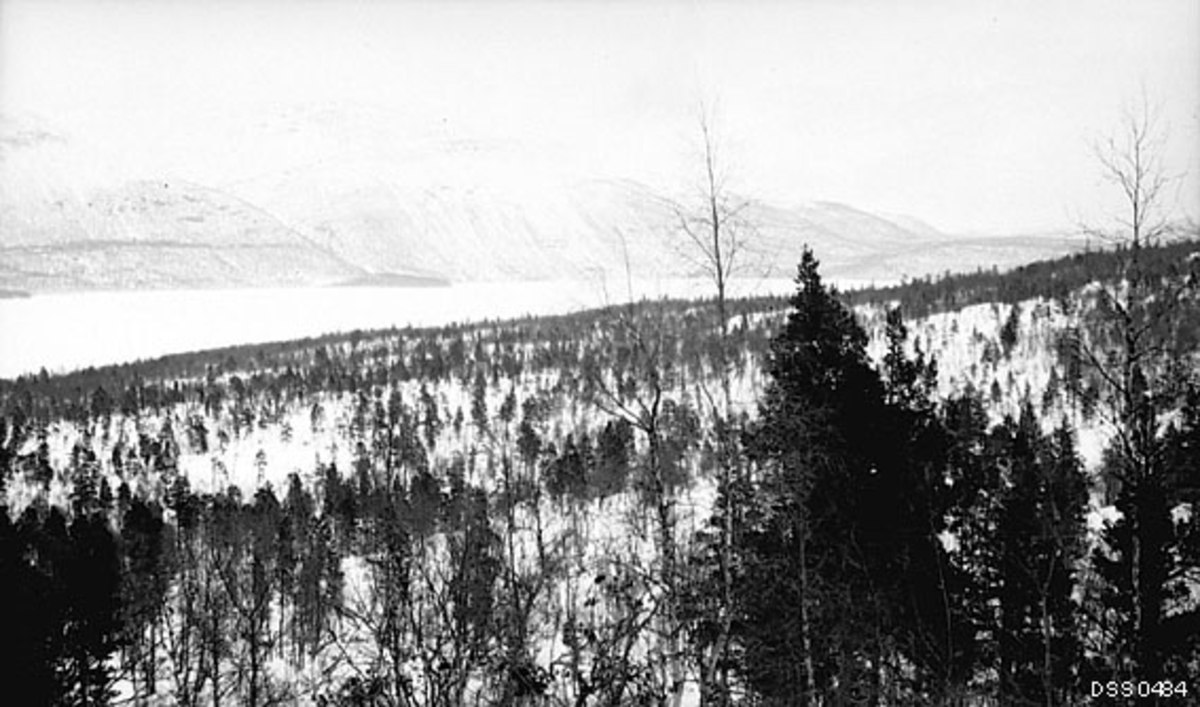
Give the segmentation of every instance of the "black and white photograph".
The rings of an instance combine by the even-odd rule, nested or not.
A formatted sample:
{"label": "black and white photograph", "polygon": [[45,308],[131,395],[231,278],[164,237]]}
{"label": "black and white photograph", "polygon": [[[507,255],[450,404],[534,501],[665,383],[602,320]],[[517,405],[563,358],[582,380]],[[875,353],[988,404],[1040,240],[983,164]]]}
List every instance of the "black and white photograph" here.
{"label": "black and white photograph", "polygon": [[1200,2],[1184,0],[0,0],[0,653],[4,705],[159,707],[1029,707],[1200,704]]}

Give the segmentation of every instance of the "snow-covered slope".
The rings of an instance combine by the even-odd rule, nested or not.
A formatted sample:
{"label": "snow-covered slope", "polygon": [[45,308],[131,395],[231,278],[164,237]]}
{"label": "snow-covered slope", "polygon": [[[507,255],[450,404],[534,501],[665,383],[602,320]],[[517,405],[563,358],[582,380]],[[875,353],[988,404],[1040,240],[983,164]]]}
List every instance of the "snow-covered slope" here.
{"label": "snow-covered slope", "polygon": [[[687,212],[702,205],[631,180],[596,176],[516,144],[441,140],[375,143],[343,134],[325,135],[322,149],[310,154],[300,144],[251,134],[242,139],[249,154],[232,164],[274,164],[262,173],[243,168],[220,184],[102,170],[81,157],[84,148],[36,123],[0,122],[0,231],[0,288],[36,291],[122,287],[233,287],[331,283],[372,274],[415,275],[461,281],[592,279],[597,274],[672,277],[694,276],[700,272],[693,246],[680,230],[676,202]],[[745,244],[740,265],[752,277],[790,277],[805,243],[821,254],[828,275],[843,279],[878,282],[983,266],[1012,264],[1072,250],[1067,240],[976,239],[968,243],[910,216],[887,217],[828,202],[781,206],[747,198],[740,213]],[[274,157],[256,161],[256,153],[265,151]]]}
{"label": "snow-covered slope", "polygon": [[[351,262],[370,267],[433,273],[456,280],[544,279],[631,271],[634,276],[693,276],[701,273],[693,246],[680,230],[678,209],[695,205],[632,180],[594,178],[562,170],[538,157],[513,148],[447,146],[444,151],[362,156],[320,163],[229,185],[229,189],[266,209],[309,238]],[[805,244],[820,252],[827,271],[833,277],[863,281],[892,281],[955,269],[1003,265],[1068,252],[1078,245],[1067,239],[976,239],[957,247],[961,240],[910,217],[891,219],[841,204],[822,202],[786,207],[747,198],[738,215],[745,246],[740,266],[756,276],[789,277]]]}
{"label": "snow-covered slope", "polygon": [[[1109,432],[1099,419],[1086,419],[1052,379],[1060,379],[1063,374],[1056,352],[1059,339],[1074,323],[1073,317],[1062,309],[1062,303],[1038,297],[1011,305],[998,303],[979,304],[906,322],[909,331],[908,350],[912,354],[917,348],[934,356],[937,364],[939,396],[943,398],[972,390],[981,394],[992,424],[1000,422],[1005,416],[1019,417],[1021,407],[1027,402],[1033,406],[1047,432],[1066,420],[1075,429],[1082,459],[1088,469],[1097,469]],[[859,314],[872,335],[869,350],[873,358],[881,360],[886,351],[883,308],[860,308]],[[1001,332],[1011,317],[1016,323],[1016,340],[1009,349],[1004,346]]]}
{"label": "snow-covered slope", "polygon": [[[307,384],[246,387],[260,363],[209,370],[208,388],[155,411],[128,416],[118,413],[80,426],[62,421],[47,431],[50,465],[56,470],[48,492],[50,503],[70,505],[73,446],[88,446],[111,486],[124,480],[136,495],[163,498],[166,477],[149,471],[159,461],[149,439],[170,439],[178,451],[164,467],[186,475],[193,490],[218,494],[234,486],[245,500],[266,484],[282,495],[293,472],[309,488],[320,489],[319,477],[332,463],[345,478],[359,479],[416,473],[387,454],[395,428],[411,423],[438,483],[446,485],[453,466],[462,470],[467,485],[483,490],[495,504],[488,523],[507,540],[503,552],[516,572],[536,576],[540,553],[548,547],[554,556],[553,573],[529,608],[529,639],[538,665],[555,665],[571,659],[566,622],[587,619],[601,626],[631,608],[606,589],[614,577],[644,582],[631,591],[649,623],[663,594],[653,581],[660,542],[654,514],[635,482],[608,491],[552,492],[549,444],[565,451],[569,436],[595,438],[611,417],[580,393],[580,343],[602,343],[612,333],[593,321],[564,337],[557,325],[530,329],[503,323],[409,333],[367,334],[328,344],[328,353],[364,375],[355,385],[335,384],[318,372],[317,354],[297,357],[312,369],[296,374]],[[973,388],[982,392],[993,423],[1030,400],[1048,427],[1067,417],[1077,428],[1084,461],[1094,470],[1107,433],[1100,421],[1084,419],[1053,390],[1057,338],[1073,319],[1057,300],[1032,299],[1013,305],[987,303],[909,321],[910,347],[932,353],[938,361],[940,396]],[[318,693],[332,681],[348,680],[360,666],[376,665],[383,651],[371,628],[379,590],[387,580],[367,550],[340,557],[345,607],[331,647],[297,662],[273,657],[271,679]],[[702,442],[694,442],[681,453],[682,482],[673,488],[670,501],[676,547],[687,547],[710,516],[716,488]],[[733,395],[738,408],[752,415],[763,388],[762,353],[765,331],[776,329],[785,312],[768,305],[729,322],[749,342],[734,366]],[[414,566],[432,570],[412,580],[417,593],[444,591],[451,530],[442,530],[414,542]],[[702,363],[682,366],[666,394],[675,410],[695,411],[700,429],[709,428],[700,378],[712,372]],[[869,354],[878,360],[884,354],[884,309],[875,305],[856,312],[871,336]],[[542,491],[506,512],[503,498],[509,490],[504,473],[526,473]],[[528,464],[520,457],[517,420],[532,421],[545,456],[541,464]],[[424,377],[395,374],[395,364],[403,360],[413,369],[433,355],[452,372]],[[400,671],[417,686],[430,675],[428,654],[413,650]],[[9,512],[28,505],[41,488],[22,481],[7,486]],[[662,651],[663,641],[651,629],[638,636],[627,657]],[[702,305],[682,305],[671,325],[679,330],[698,323]],[[1095,532],[1115,511],[1095,498],[1088,521]],[[120,478],[109,459],[118,440],[126,450]],[[694,676],[689,675],[683,704],[698,705]],[[475,681],[466,692],[488,702],[488,686]],[[1015,322],[1016,337],[1001,336],[1007,322]],[[567,696],[572,688],[565,678],[554,689]],[[33,454],[38,441],[30,439],[20,455]],[[500,412],[512,394],[512,417]],[[280,605],[270,610],[285,618],[289,609]],[[296,697],[299,704],[317,704],[318,700]]]}
{"label": "snow-covered slope", "polygon": [[5,236],[0,252],[0,278],[9,287],[31,290],[64,289],[102,289],[116,287],[244,287],[334,283],[362,275],[363,270],[319,247],[262,210],[218,190],[184,182],[157,182],[139,181],[81,195],[65,191],[26,207],[4,204]]}

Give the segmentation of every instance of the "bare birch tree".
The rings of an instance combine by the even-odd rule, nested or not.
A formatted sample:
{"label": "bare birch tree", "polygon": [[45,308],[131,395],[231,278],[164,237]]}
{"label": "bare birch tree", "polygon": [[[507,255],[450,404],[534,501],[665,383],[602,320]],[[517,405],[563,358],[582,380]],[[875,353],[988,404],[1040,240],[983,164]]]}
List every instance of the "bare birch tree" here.
{"label": "bare birch tree", "polygon": [[698,193],[690,203],[674,203],[673,210],[685,243],[685,257],[696,265],[715,290],[717,326],[715,346],[715,369],[720,389],[720,400],[715,399],[702,379],[700,387],[710,407],[717,460],[719,493],[726,503],[718,523],[719,533],[717,553],[720,593],[715,620],[715,635],[710,644],[702,648],[699,658],[701,701],[703,705],[727,703],[729,698],[728,670],[724,669],[733,615],[732,572],[734,535],[740,511],[739,494],[742,480],[732,392],[731,370],[734,353],[730,346],[728,295],[730,279],[741,271],[751,227],[746,217],[751,202],[734,194],[729,187],[730,175],[709,113],[702,109],[699,118],[701,176]]}
{"label": "bare birch tree", "polygon": [[1167,171],[1164,160],[1166,136],[1151,105],[1144,97],[1136,109],[1128,111],[1118,134],[1095,147],[1104,179],[1117,188],[1123,206],[1111,229],[1088,228],[1086,232],[1114,245],[1124,255],[1116,281],[1097,288],[1094,300],[1084,302],[1081,323],[1073,338],[1077,355],[1101,393],[1102,413],[1112,433],[1104,474],[1108,494],[1123,516],[1105,532],[1114,559],[1100,558],[1098,568],[1113,591],[1124,595],[1129,612],[1110,623],[1106,647],[1116,673],[1154,681],[1159,675],[1164,657],[1160,637],[1167,614],[1172,558],[1171,506],[1176,495],[1166,470],[1162,415],[1176,408],[1183,390],[1172,322],[1193,297],[1197,281],[1194,263],[1174,264],[1184,267],[1169,275],[1152,275],[1146,251],[1171,237],[1174,229],[1165,202],[1168,188],[1177,179]]}

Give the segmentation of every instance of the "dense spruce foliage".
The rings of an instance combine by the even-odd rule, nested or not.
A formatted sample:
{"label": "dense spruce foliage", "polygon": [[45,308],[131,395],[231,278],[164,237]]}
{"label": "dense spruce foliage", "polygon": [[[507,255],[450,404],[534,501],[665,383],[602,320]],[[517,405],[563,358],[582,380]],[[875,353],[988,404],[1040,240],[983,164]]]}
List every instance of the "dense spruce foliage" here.
{"label": "dense spruce foliage", "polygon": [[[1082,256],[1079,275],[1035,278],[1036,268],[941,292],[928,301],[947,307],[973,297],[1077,297],[1085,312],[1048,357],[1064,379],[1063,404],[1087,384],[1110,435],[1101,469],[1085,470],[1069,414],[1048,419],[1044,399],[1028,395],[1006,416],[975,389],[940,390],[935,355],[912,345],[903,312],[929,283],[873,295],[902,302],[870,333],[805,250],[791,300],[730,300],[722,322],[712,302],[647,302],[566,316],[425,329],[369,332],[176,356],[149,362],[0,382],[0,467],[9,513],[0,513],[0,563],[10,675],[35,704],[144,704],[553,705],[1109,704],[1093,686],[1144,679],[1164,705],[1196,698],[1188,677],[1200,670],[1200,513],[1200,384],[1186,331],[1197,301],[1173,245],[1141,251],[1134,269],[1088,271],[1099,255]],[[314,451],[311,464],[281,470],[274,456],[299,445]],[[225,464],[240,449],[253,459],[253,480]],[[1011,351],[1020,332],[1002,325],[995,346]],[[713,402],[722,386],[733,404]],[[873,335],[883,354],[868,355]]]}

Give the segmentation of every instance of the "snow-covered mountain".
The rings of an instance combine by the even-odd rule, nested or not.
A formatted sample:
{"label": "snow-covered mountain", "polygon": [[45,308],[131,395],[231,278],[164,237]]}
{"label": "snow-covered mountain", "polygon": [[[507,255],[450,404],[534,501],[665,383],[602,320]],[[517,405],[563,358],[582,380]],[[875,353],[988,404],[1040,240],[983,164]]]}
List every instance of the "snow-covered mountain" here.
{"label": "snow-covered mountain", "polygon": [[314,244],[265,212],[222,192],[185,182],[129,182],[115,189],[91,192],[84,199],[64,196],[40,209],[7,214],[0,277],[9,287],[32,290],[59,289],[101,289],[115,287],[152,287],[271,286],[333,283],[364,274],[362,270]]}
{"label": "snow-covered mountain", "polygon": [[[692,246],[679,228],[678,205],[691,206],[630,179],[577,178],[519,153],[502,155],[486,152],[418,154],[386,163],[374,157],[319,165],[229,186],[232,190],[266,209],[315,242],[359,265],[437,274],[453,280],[535,279],[590,276],[598,271],[623,273],[627,265],[634,276],[693,276],[700,272]],[[790,277],[804,243],[821,253],[828,274],[843,280],[888,281],[974,267],[1009,266],[1069,252],[1077,245],[1069,238],[961,238],[939,231],[913,217],[884,217],[843,204],[820,202],[785,207],[748,198],[740,214],[746,246],[741,264],[746,275]]]}
{"label": "snow-covered mountain", "polygon": [[[598,272],[639,277],[684,277],[700,274],[694,253],[678,225],[677,203],[637,181],[586,176],[515,145],[440,141],[405,147],[362,147],[215,185],[170,178],[107,180],[77,176],[71,141],[46,130],[6,123],[0,165],[0,288],[35,291],[143,287],[232,287],[330,284],[376,276],[416,276],[457,281],[494,281],[593,278]],[[847,205],[821,202],[785,207],[749,199],[741,213],[746,243],[742,266],[752,277],[789,277],[804,243],[821,253],[827,273],[842,280],[888,281],[980,266],[1005,266],[1069,252],[1075,244],[1061,238],[963,240],[912,217],[875,215]]]}
{"label": "snow-covered mountain", "polygon": [[0,120],[0,284],[0,288],[31,291],[122,288],[245,287],[333,283],[364,275],[365,271],[320,248],[271,215],[225,191],[177,179],[126,179],[89,158],[71,138],[36,120],[4,118]]}

